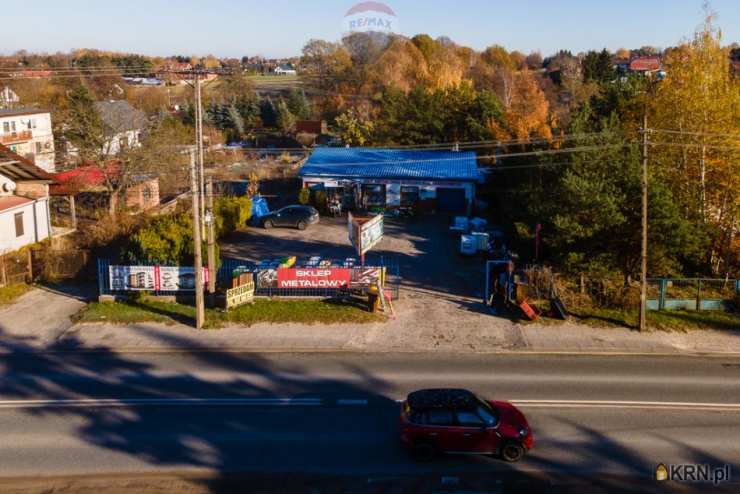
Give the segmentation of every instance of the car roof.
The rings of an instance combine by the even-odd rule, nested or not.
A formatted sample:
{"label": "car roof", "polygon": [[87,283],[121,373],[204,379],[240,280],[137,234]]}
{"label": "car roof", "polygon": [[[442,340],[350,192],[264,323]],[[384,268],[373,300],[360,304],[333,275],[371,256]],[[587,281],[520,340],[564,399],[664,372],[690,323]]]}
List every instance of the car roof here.
{"label": "car roof", "polygon": [[426,389],[413,392],[407,396],[407,402],[412,409],[417,410],[421,410],[439,408],[469,408],[479,401],[473,392],[462,389]]}

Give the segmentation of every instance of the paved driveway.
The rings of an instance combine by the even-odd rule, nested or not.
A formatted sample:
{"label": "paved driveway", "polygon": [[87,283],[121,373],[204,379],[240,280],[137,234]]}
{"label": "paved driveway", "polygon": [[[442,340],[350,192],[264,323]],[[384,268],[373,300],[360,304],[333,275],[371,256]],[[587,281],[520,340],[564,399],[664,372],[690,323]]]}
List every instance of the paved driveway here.
{"label": "paved driveway", "polygon": [[[459,237],[449,234],[447,218],[431,216],[411,219],[386,219],[384,239],[367,256],[367,263],[377,262],[382,257],[388,261],[399,265],[403,288],[417,289],[438,293],[448,297],[481,298],[483,290],[483,260],[479,258],[466,258],[459,255]],[[315,256],[337,259],[357,256],[348,239],[346,218],[322,218],[320,223],[303,232],[293,229],[277,229],[267,230],[255,228],[236,233],[220,245],[223,256],[255,261],[286,256],[296,256],[303,259]]]}

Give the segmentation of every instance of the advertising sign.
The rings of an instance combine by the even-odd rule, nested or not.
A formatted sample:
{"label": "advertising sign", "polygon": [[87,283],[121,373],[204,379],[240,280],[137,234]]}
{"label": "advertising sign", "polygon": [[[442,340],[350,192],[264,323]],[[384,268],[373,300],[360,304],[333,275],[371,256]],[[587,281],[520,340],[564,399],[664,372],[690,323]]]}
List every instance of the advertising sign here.
{"label": "advertising sign", "polygon": [[348,288],[351,280],[351,269],[343,268],[289,268],[289,269],[277,269],[277,287],[283,289],[309,289],[313,288],[328,289],[333,289]]}
{"label": "advertising sign", "polygon": [[226,309],[228,310],[252,302],[254,298],[255,287],[254,283],[247,283],[231,289],[227,290],[226,295]]}
{"label": "advertising sign", "polygon": [[350,242],[361,257],[369,251],[382,240],[384,233],[384,217],[382,214],[369,219],[352,217],[351,212],[348,216],[348,224],[349,238]]}
{"label": "advertising sign", "polygon": [[[193,267],[159,266],[109,266],[109,282],[111,291],[195,291],[195,271]],[[208,269],[203,267],[203,282],[208,283]]]}

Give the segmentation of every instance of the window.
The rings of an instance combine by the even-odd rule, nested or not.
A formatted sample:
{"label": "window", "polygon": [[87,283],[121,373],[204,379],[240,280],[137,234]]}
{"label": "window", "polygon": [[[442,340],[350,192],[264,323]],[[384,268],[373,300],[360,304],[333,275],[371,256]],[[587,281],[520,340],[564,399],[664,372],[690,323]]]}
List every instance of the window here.
{"label": "window", "polygon": [[35,145],[36,154],[39,154],[43,152],[43,144],[40,142],[36,142]]}
{"label": "window", "polygon": [[16,123],[15,121],[11,121],[10,124],[11,130],[12,132],[16,132]]}
{"label": "window", "polygon": [[143,199],[146,201],[150,201],[152,198],[152,192],[150,187],[144,187],[143,192]]}
{"label": "window", "polygon": [[31,119],[30,122],[30,128],[35,129],[37,128],[37,123],[36,119]]}
{"label": "window", "polygon": [[478,414],[482,419],[488,427],[494,427],[498,424],[498,419],[494,411],[490,407],[483,405],[479,405],[478,410]]}
{"label": "window", "polygon": [[425,422],[428,425],[445,426],[449,426],[454,425],[454,419],[453,414],[450,410],[440,409],[436,409],[434,410],[430,410],[426,413]]}
{"label": "window", "polygon": [[411,186],[402,186],[400,192],[400,196],[401,206],[414,206],[418,202],[419,198],[419,187]]}
{"label": "window", "polygon": [[119,138],[119,148],[121,149],[125,149],[128,145],[128,138],[124,136],[124,137]]}
{"label": "window", "polygon": [[386,186],[379,184],[370,184],[366,185],[362,185],[362,189],[365,201],[365,206],[381,206],[381,207],[386,205]]}
{"label": "window", "polygon": [[3,132],[5,133],[9,133],[10,131],[10,122],[3,122]]}
{"label": "window", "polygon": [[23,212],[19,212],[21,213],[16,213],[14,216],[16,235],[16,237],[20,237],[24,235],[24,229]]}
{"label": "window", "polygon": [[476,413],[471,411],[460,410],[456,412],[457,416],[458,424],[465,427],[480,427],[484,425],[483,421]]}

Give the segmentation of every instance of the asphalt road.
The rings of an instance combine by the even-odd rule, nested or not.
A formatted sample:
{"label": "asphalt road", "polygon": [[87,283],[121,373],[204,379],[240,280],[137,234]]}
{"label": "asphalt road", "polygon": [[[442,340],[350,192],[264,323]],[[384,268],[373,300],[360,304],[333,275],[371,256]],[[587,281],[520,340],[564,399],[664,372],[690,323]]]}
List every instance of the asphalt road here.
{"label": "asphalt road", "polygon": [[[522,355],[475,356],[315,354],[311,355],[177,354],[104,354],[11,354],[0,361],[0,477],[64,475],[182,473],[342,476],[367,479],[433,476],[517,478],[517,482],[580,478],[605,483],[607,479],[648,481],[658,463],[730,465],[736,481],[740,480],[740,358],[607,357]],[[520,463],[512,466],[495,459],[470,457],[444,458],[429,464],[416,464],[399,448],[397,437],[398,401],[415,388],[448,386],[469,388],[486,397],[515,401],[527,415],[535,435],[535,449]],[[729,492],[740,487],[736,483],[723,486]]]}

